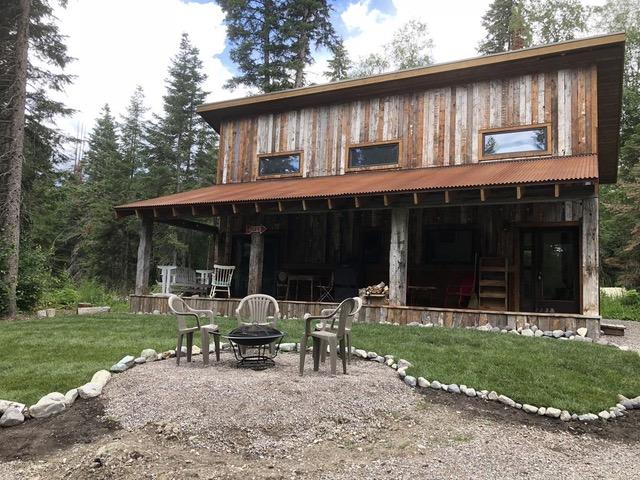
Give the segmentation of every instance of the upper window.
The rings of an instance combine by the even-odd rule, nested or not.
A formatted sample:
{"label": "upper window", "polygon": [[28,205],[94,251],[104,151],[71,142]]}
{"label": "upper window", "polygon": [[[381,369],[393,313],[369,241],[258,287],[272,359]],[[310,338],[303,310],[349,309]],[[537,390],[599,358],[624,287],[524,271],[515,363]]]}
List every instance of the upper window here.
{"label": "upper window", "polygon": [[366,145],[350,147],[348,164],[349,168],[353,168],[382,167],[397,164],[399,156],[399,142]]}
{"label": "upper window", "polygon": [[301,163],[301,154],[298,152],[293,153],[270,155],[272,154],[259,156],[258,176],[287,175],[296,175],[300,173]]}
{"label": "upper window", "polygon": [[534,126],[519,127],[481,131],[482,159],[489,159],[536,155],[542,155],[550,153],[549,125],[538,125]]}

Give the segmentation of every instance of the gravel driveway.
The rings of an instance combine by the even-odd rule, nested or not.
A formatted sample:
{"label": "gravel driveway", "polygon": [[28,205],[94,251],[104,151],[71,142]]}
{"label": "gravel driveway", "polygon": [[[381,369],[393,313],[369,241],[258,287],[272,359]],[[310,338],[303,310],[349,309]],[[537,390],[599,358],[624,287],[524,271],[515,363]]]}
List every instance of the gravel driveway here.
{"label": "gravel driveway", "polygon": [[640,351],[640,321],[607,320],[603,320],[603,323],[618,325],[623,325],[626,327],[624,336],[603,335],[602,338],[604,338],[611,342],[615,343],[622,346],[627,346],[632,350]]}
{"label": "gravel driveway", "polygon": [[260,372],[236,370],[231,354],[225,351],[222,363],[203,370],[199,356],[194,364],[176,367],[174,360],[143,365],[115,377],[104,390],[105,415],[124,427],[85,445],[73,445],[44,458],[0,464],[0,478],[176,478],[312,478],[323,479],[386,478],[400,479],[431,478],[637,478],[640,443],[633,441],[609,440],[588,434],[577,435],[555,427],[554,420],[542,419],[546,426],[502,420],[466,407],[481,404],[482,400],[462,398],[456,405],[436,401],[435,393],[420,393],[405,386],[391,369],[373,362],[353,361],[348,376],[329,377],[327,367],[312,373],[310,362],[303,378],[297,375],[297,355],[289,354],[278,355],[276,368]]}

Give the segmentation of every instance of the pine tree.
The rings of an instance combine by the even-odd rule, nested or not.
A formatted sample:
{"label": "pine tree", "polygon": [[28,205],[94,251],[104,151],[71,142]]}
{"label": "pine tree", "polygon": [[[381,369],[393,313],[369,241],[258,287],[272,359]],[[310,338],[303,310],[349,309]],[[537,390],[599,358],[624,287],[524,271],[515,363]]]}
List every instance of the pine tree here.
{"label": "pine tree", "polygon": [[336,81],[343,80],[349,77],[349,70],[351,67],[351,63],[346,49],[342,40],[338,40],[331,50],[332,50],[332,57],[328,62],[328,68],[324,73],[325,76],[329,78],[330,81]]}
{"label": "pine tree", "polygon": [[285,4],[285,20],[282,26],[282,30],[286,43],[290,46],[287,67],[293,69],[294,73],[293,86],[298,87],[304,86],[305,74],[305,68],[314,62],[311,52],[312,47],[316,49],[323,47],[333,48],[337,46],[338,39],[330,20],[331,8],[327,0],[287,0]]}
{"label": "pine tree", "polygon": [[485,14],[482,18],[482,25],[485,29],[487,33],[478,48],[478,52],[482,54],[488,54],[499,53],[518,48],[528,47],[531,43],[531,29],[527,15],[526,5],[524,0],[494,0]]}

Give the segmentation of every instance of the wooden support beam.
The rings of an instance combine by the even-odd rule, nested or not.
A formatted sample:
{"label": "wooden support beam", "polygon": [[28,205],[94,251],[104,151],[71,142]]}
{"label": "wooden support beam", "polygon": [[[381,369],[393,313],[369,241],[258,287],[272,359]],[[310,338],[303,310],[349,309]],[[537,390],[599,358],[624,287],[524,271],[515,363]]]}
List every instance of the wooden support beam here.
{"label": "wooden support beam", "polygon": [[449,190],[445,190],[444,195],[444,200],[446,204],[450,203],[450,194]]}
{"label": "wooden support beam", "polygon": [[517,200],[521,200],[523,198],[524,192],[524,187],[520,186],[517,186],[516,189],[516,194]]}
{"label": "wooden support beam", "polygon": [[216,226],[200,222],[198,222],[181,218],[158,218],[156,222],[170,225],[190,230],[194,230],[203,232],[211,234],[217,234],[219,230]]}
{"label": "wooden support beam", "polygon": [[215,216],[219,215],[218,207],[215,205],[211,205],[211,211],[213,216]]}
{"label": "wooden support beam", "polygon": [[481,188],[480,191],[480,198],[481,202],[485,202],[487,197],[487,193],[485,189],[483,188]]}
{"label": "wooden support beam", "polygon": [[278,206],[278,210],[279,212],[283,212],[284,210],[283,202],[279,201],[277,203]]}
{"label": "wooden support beam", "polygon": [[354,197],[354,202],[355,208],[360,208],[360,199],[358,197]]}
{"label": "wooden support beam", "polygon": [[191,208],[191,213],[193,217],[197,216],[197,209],[196,207],[192,205]]}
{"label": "wooden support beam", "polygon": [[234,203],[231,204],[233,214],[237,214],[238,212],[238,208],[236,204]]}
{"label": "wooden support beam", "polygon": [[303,211],[306,211],[307,209],[307,204],[306,200],[303,199],[302,201],[302,205]]}
{"label": "wooden support beam", "polygon": [[384,196],[383,194],[383,202],[385,207],[388,207],[390,205],[390,201],[389,196],[385,194]]}
{"label": "wooden support beam", "polygon": [[264,236],[258,232],[251,233],[248,285],[247,292],[249,294],[255,294],[262,293],[262,276],[263,268],[264,246]]}
{"label": "wooden support beam", "polygon": [[[598,225],[599,219],[598,200],[595,196],[582,201],[582,208],[581,251],[582,259],[581,263],[582,267],[581,275],[582,279],[582,315],[599,315],[599,258]],[[589,336],[596,338],[599,334],[599,331],[589,332]]]}
{"label": "wooden support beam", "polygon": [[256,213],[260,213],[261,209],[259,204],[258,202],[254,202],[254,206],[255,210]]}
{"label": "wooden support beam", "polygon": [[413,201],[414,205],[419,205],[420,201],[420,195],[417,193],[413,193]]}
{"label": "wooden support beam", "polygon": [[555,184],[554,187],[554,196],[555,198],[559,198],[560,196],[560,184]]}
{"label": "wooden support beam", "polygon": [[137,254],[136,275],[135,293],[141,295],[149,293],[149,284],[152,248],[152,243],[153,221],[151,217],[142,217],[140,220],[139,237],[140,237]]}
{"label": "wooden support beam", "polygon": [[154,208],[153,210],[153,214],[154,218],[158,218],[160,215],[158,209]]}
{"label": "wooden support beam", "polygon": [[136,218],[141,219],[143,218],[143,215],[141,211],[137,209],[135,211]]}
{"label": "wooden support beam", "polygon": [[330,210],[334,208],[333,202],[331,198],[328,198],[327,201],[327,205]]}
{"label": "wooden support beam", "polygon": [[407,287],[408,247],[409,211],[407,208],[393,208],[391,212],[391,235],[389,259],[389,304],[397,306],[400,305],[406,305]]}
{"label": "wooden support beam", "polygon": [[178,212],[177,208],[173,207],[172,206],[171,211],[173,217],[177,217],[178,216]]}

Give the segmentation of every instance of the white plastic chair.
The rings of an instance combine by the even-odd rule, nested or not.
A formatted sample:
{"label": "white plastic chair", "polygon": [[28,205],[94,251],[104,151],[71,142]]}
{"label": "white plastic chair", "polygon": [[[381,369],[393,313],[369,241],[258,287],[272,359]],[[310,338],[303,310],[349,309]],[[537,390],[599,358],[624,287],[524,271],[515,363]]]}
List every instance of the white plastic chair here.
{"label": "white plastic chair", "polygon": [[[240,325],[270,325],[275,329],[280,316],[279,306],[276,299],[268,295],[262,294],[253,294],[247,296],[242,299],[235,312],[239,327]],[[274,346],[272,342],[269,347],[272,354],[274,353]]]}
{"label": "white plastic chair", "polygon": [[[180,363],[182,341],[185,336],[187,341],[187,362],[191,362],[191,352],[193,344],[193,334],[199,330],[201,336],[201,340],[203,360],[205,366],[209,364],[209,335],[214,335],[214,344],[216,356],[216,361],[220,360],[220,337],[219,327],[213,323],[215,318],[214,312],[210,310],[200,310],[191,308],[184,300],[176,295],[171,294],[168,299],[168,306],[172,313],[176,315],[178,326],[178,334],[176,354],[176,359],[178,366]],[[210,323],[206,325],[200,325],[200,315],[205,316],[209,318]],[[187,325],[187,318],[190,317],[195,320],[195,327]]]}
{"label": "white plastic chair", "polygon": [[216,291],[226,291],[227,295],[227,298],[230,298],[230,287],[235,267],[236,266],[231,266],[219,265],[215,264],[212,276],[212,285],[210,295],[211,299],[215,297]]}
{"label": "white plastic chair", "polygon": [[[348,364],[351,360],[352,340],[351,330],[353,321],[357,319],[363,303],[361,297],[352,297],[355,303],[352,311],[348,312],[345,327],[345,333],[347,357]],[[327,320],[315,325],[315,331],[329,331],[330,328],[336,329],[337,327],[333,321],[336,315],[337,309],[322,309],[320,315],[323,316],[331,315],[330,320],[332,321]],[[321,349],[321,360],[324,364],[326,358],[327,348],[326,342],[322,342]]]}

